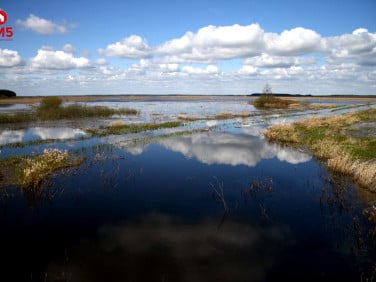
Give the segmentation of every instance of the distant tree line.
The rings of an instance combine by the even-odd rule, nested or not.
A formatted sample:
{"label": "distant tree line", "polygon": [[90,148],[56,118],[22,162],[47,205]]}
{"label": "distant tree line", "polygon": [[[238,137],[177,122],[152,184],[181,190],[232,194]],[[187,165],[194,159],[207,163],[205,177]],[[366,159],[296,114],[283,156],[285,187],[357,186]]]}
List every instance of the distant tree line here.
{"label": "distant tree line", "polygon": [[4,89],[0,89],[0,97],[16,97],[16,93],[13,91]]}

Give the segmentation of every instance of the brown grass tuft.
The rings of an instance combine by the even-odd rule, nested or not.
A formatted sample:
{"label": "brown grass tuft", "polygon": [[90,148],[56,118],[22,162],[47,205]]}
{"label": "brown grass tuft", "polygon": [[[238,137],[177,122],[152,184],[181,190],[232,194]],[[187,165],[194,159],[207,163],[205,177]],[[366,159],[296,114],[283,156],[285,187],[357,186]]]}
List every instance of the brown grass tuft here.
{"label": "brown grass tuft", "polygon": [[116,121],[112,121],[109,126],[112,127],[120,127],[125,125],[125,122],[121,120],[114,120]]}

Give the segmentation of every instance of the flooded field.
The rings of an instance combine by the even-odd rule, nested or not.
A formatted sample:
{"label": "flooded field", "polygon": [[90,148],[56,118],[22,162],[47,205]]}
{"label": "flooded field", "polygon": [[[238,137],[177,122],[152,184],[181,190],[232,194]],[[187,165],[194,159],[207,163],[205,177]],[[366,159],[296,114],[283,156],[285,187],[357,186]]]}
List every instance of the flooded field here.
{"label": "flooded field", "polygon": [[[338,102],[338,108],[297,111],[258,110],[248,103],[248,98],[235,97],[230,99],[158,100],[130,100],[87,101],[88,105],[103,105],[115,109],[128,108],[139,110],[138,115],[71,121],[73,120],[0,125],[0,159],[41,154],[46,149],[58,149],[83,159],[80,165],[60,169],[41,182],[39,186],[31,189],[4,182],[0,190],[1,281],[371,281],[376,278],[375,238],[363,210],[376,203],[376,195],[354,184],[351,178],[331,172],[325,165],[303,148],[288,147],[268,142],[262,133],[269,125],[291,122],[313,116],[322,117],[376,107],[376,102]],[[159,123],[179,120],[179,126],[118,134],[96,134],[102,127],[115,123],[128,124]],[[3,111],[29,110],[29,105],[0,108]],[[233,114],[233,118],[220,118],[224,113]],[[0,176],[0,181],[8,177],[5,173]]]}

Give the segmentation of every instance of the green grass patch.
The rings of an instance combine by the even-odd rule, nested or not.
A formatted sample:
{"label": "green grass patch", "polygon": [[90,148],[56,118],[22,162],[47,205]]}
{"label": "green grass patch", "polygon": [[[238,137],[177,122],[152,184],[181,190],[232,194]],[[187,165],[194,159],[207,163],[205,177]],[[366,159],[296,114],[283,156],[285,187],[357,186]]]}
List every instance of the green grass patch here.
{"label": "green grass patch", "polygon": [[352,154],[354,158],[359,159],[363,159],[367,160],[371,159],[376,158],[376,139],[368,138],[360,138],[357,143],[360,143],[355,146],[352,144],[349,145]]}

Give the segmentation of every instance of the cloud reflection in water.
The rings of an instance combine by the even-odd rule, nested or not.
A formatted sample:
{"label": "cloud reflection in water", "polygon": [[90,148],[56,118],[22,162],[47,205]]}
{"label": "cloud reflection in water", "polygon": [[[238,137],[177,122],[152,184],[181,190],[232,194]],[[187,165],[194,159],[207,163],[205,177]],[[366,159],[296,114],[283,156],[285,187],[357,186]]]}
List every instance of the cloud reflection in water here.
{"label": "cloud reflection in water", "polygon": [[217,229],[217,222],[207,220],[199,223],[185,223],[176,218],[167,215],[151,214],[134,222],[102,226],[94,243],[82,243],[76,248],[69,250],[69,261],[61,260],[50,263],[48,273],[50,278],[63,272],[76,281],[257,281],[262,281],[268,271],[273,265],[278,254],[293,243],[291,233],[288,228],[283,226],[261,227],[245,225],[239,223],[226,221],[221,229]]}
{"label": "cloud reflection in water", "polygon": [[0,133],[0,145],[2,145],[20,142],[26,142],[34,140],[59,139],[59,140],[76,138],[87,135],[84,131],[79,129],[71,128],[63,127],[65,128],[50,128],[36,127],[34,128],[30,128],[26,130],[5,130]]}
{"label": "cloud reflection in water", "polygon": [[208,133],[200,133],[187,136],[170,138],[160,141],[161,144],[170,150],[181,153],[188,158],[195,158],[201,162],[207,164],[225,164],[234,166],[239,165],[244,165],[254,167],[257,163],[263,159],[268,159],[276,157],[281,161],[285,161],[291,164],[295,164],[307,162],[311,159],[310,155],[303,153],[291,148],[283,148],[276,144],[270,144],[266,142],[258,137],[242,134],[236,134],[217,132],[212,132]]}

